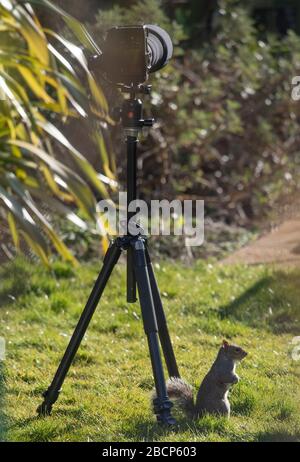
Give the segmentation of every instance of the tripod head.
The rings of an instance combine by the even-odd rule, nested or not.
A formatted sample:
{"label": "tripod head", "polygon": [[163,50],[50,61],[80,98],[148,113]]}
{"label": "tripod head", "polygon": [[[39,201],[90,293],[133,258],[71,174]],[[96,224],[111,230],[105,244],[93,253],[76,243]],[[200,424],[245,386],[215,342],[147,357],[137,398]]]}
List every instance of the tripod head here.
{"label": "tripod head", "polygon": [[131,86],[121,85],[119,87],[122,93],[129,93],[129,98],[124,100],[122,107],[114,109],[113,114],[114,120],[118,121],[122,120],[122,125],[127,136],[138,136],[140,130],[145,127],[152,127],[154,123],[154,119],[143,119],[143,104],[141,100],[136,96],[140,93],[146,95],[151,95],[151,85],[136,85],[136,86],[132,84]]}

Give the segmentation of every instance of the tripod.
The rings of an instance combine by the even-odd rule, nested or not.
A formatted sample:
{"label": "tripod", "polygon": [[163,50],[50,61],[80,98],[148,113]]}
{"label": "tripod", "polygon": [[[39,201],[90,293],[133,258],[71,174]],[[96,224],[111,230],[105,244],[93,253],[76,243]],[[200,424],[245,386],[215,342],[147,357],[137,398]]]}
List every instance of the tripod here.
{"label": "tripod", "polygon": [[[179,377],[178,369],[156,280],[147,246],[147,240],[142,231],[137,235],[131,235],[127,225],[127,232],[125,236],[116,238],[111,244],[104,259],[103,266],[75,330],[51,384],[48,389],[43,395],[44,400],[37,410],[39,415],[50,415],[54,404],[58,398],[62,385],[91,320],[113,270],[123,251],[127,251],[127,302],[132,303],[136,302],[136,287],[138,291],[144,328],[148,343],[157,397],[154,401],[154,409],[158,422],[169,425],[177,423],[171,415],[172,404],[168,397],[159,343],[160,342],[170,377]],[[140,86],[134,89],[126,87],[122,90],[130,93],[130,98],[124,101],[120,114],[126,136],[127,150],[127,198],[128,204],[137,199],[137,148],[139,131],[145,126],[152,127],[153,119],[143,120],[143,108],[141,100],[136,97],[136,91],[150,92],[150,86]],[[128,222],[131,217],[128,213]]]}

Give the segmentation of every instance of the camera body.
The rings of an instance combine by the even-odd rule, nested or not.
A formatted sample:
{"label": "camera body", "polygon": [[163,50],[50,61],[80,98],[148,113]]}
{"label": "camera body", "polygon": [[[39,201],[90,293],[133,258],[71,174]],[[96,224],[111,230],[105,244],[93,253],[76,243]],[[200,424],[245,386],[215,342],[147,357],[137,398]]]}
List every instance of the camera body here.
{"label": "camera body", "polygon": [[172,42],[167,32],[155,25],[140,25],[136,26],[122,26],[114,27],[108,30],[102,48],[102,54],[94,57],[90,63],[90,67],[92,71],[99,72],[108,81],[116,85],[137,86],[144,83],[148,80],[149,74],[158,70],[165,66],[172,56],[173,50]]}
{"label": "camera body", "polygon": [[108,31],[103,49],[103,56],[102,60],[103,74],[106,79],[115,84],[136,85],[145,82],[148,77],[149,56],[147,50],[147,29],[143,26],[131,26],[127,27],[114,27]]}

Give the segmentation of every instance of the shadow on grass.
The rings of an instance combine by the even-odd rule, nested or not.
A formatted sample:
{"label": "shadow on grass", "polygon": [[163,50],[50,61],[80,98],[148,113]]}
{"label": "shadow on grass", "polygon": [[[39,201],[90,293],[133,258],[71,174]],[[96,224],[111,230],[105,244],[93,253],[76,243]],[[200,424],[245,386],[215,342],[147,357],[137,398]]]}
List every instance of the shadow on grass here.
{"label": "shadow on grass", "polygon": [[18,296],[19,296],[27,292],[29,286],[30,276],[29,270],[24,260],[20,259],[15,259],[14,261],[6,264],[1,267],[0,272],[0,307],[14,302]]}
{"label": "shadow on grass", "polygon": [[137,419],[134,421],[124,421],[122,432],[125,437],[127,441],[139,441],[148,442],[157,441],[161,440],[164,436],[168,436],[172,431],[176,433],[177,428],[172,429],[164,426],[160,426],[157,422],[145,420]]}
{"label": "shadow on grass", "polygon": [[300,435],[298,434],[293,435],[287,432],[281,431],[277,431],[277,430],[273,432],[272,431],[262,432],[257,435],[257,441],[260,442],[300,442]]}
{"label": "shadow on grass", "polygon": [[257,282],[231,303],[220,308],[220,314],[221,318],[234,318],[252,327],[263,327],[271,329],[275,333],[287,333],[298,334],[300,330],[300,285],[299,283],[300,273],[299,269],[288,273],[279,271],[269,276],[263,278]]}
{"label": "shadow on grass", "polygon": [[5,383],[5,379],[3,363],[2,365],[0,361],[0,442],[2,442],[6,440],[7,427],[7,417],[5,413],[5,390],[6,392]]}
{"label": "shadow on grass", "polygon": [[206,415],[201,418],[193,420],[190,420],[182,416],[180,417],[176,416],[177,424],[173,427],[162,426],[155,421],[150,421],[138,419],[133,422],[129,421],[124,421],[123,434],[130,441],[143,441],[147,442],[164,441],[164,437],[170,438],[171,435],[175,435],[178,433],[192,433],[196,437],[201,435],[202,437],[211,433],[215,433],[221,435],[225,434],[228,421],[226,418],[216,416]]}
{"label": "shadow on grass", "polygon": [[[178,419],[177,424],[174,428],[170,428],[161,426],[154,421],[137,420],[133,423],[132,421],[124,422],[123,434],[128,441],[137,441],[150,442],[165,441],[164,437],[171,441],[173,434],[175,439],[178,432],[182,435],[188,434],[192,434],[195,439],[201,438],[202,439],[210,435],[215,434],[221,437],[228,436],[228,419],[208,415],[196,420],[190,421],[184,418]],[[258,432],[254,437],[254,441],[261,442],[300,442],[300,433],[290,433],[284,430],[271,429],[263,432]],[[239,436],[235,435],[232,441],[241,441]]]}
{"label": "shadow on grass", "polygon": [[[19,297],[30,292],[37,295],[50,295],[56,288],[56,281],[62,279],[69,279],[75,276],[74,270],[69,264],[58,261],[52,263],[50,270],[41,265],[37,265],[21,257],[20,257],[4,265],[0,269],[0,307],[14,303]],[[57,297],[54,301],[52,309],[58,312],[65,308],[64,302],[61,298]]]}

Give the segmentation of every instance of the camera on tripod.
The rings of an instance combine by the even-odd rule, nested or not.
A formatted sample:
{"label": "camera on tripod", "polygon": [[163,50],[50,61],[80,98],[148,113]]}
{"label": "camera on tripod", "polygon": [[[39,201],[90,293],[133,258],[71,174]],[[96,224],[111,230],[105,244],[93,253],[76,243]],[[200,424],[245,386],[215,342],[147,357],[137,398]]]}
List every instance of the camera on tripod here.
{"label": "camera on tripod", "polygon": [[[137,300],[136,288],[138,291],[144,328],[147,337],[157,398],[153,402],[158,422],[171,426],[176,423],[171,413],[172,403],[168,396],[160,350],[161,346],[170,377],[180,377],[163,307],[148,248],[147,238],[140,226],[138,234],[130,232],[130,216],[128,212],[126,234],[113,240],[105,256],[102,268],[89,298],[67,347],[64,355],[49,387],[43,395],[43,401],[37,411],[40,416],[50,415],[54,404],[58,398],[66,376],[87,329],[114,268],[119,260],[122,252],[127,252],[127,301],[134,304]],[[137,149],[139,132],[145,126],[152,126],[153,119],[143,119],[143,102],[137,97],[137,93],[146,92],[147,88],[144,84],[151,73],[161,69],[172,56],[173,48],[169,35],[159,26],[145,26],[115,27],[108,31],[102,54],[93,58],[89,66],[91,70],[104,76],[108,81],[121,87],[123,91],[129,93],[129,98],[125,99],[119,113],[126,136],[127,156],[127,207],[137,199]]]}
{"label": "camera on tripod", "polygon": [[100,74],[109,82],[117,85],[130,86],[137,86],[146,82],[150,74],[164,67],[173,55],[173,47],[171,39],[166,31],[155,25],[143,25],[141,26],[130,26],[114,27],[108,30],[105,41],[102,46],[102,54],[94,56],[90,63],[90,69],[95,72]]}

